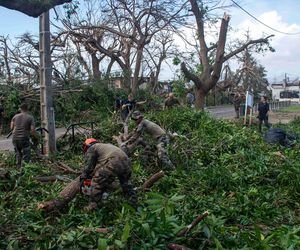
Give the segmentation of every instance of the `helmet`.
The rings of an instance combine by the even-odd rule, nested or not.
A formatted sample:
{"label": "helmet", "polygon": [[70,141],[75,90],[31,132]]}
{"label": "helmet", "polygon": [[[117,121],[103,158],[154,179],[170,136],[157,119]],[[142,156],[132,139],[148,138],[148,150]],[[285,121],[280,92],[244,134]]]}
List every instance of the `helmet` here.
{"label": "helmet", "polygon": [[93,138],[88,138],[84,141],[83,148],[83,152],[86,153],[89,147],[90,147],[94,144],[97,143],[97,140]]}
{"label": "helmet", "polygon": [[136,120],[137,120],[143,117],[143,115],[138,111],[134,111],[131,116],[131,119]]}

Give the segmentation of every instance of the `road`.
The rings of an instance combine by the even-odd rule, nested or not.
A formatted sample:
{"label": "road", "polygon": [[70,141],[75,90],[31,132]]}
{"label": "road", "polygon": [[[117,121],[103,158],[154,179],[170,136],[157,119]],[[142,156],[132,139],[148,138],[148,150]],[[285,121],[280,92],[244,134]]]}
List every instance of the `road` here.
{"label": "road", "polygon": [[216,117],[217,118],[234,118],[235,116],[234,106],[230,106],[226,105],[228,106],[222,106],[208,107],[204,110],[206,110],[212,114],[212,116]]}
{"label": "road", "polygon": [[[233,106],[218,106],[214,107],[209,107],[204,110],[206,110],[212,114],[212,116],[213,116],[217,118],[232,118],[236,115],[235,114]],[[3,151],[13,151],[13,148],[12,141],[11,137],[7,139],[5,136],[0,136],[0,150]],[[56,131],[56,138],[60,137],[61,136],[66,132],[66,128],[57,128]]]}
{"label": "road", "polygon": [[[7,140],[6,136],[0,136],[0,150],[3,151],[14,151],[14,149],[12,143],[12,137],[9,137]],[[57,128],[56,131],[56,136],[55,134],[56,138],[57,138],[65,134],[66,130],[66,128]]]}

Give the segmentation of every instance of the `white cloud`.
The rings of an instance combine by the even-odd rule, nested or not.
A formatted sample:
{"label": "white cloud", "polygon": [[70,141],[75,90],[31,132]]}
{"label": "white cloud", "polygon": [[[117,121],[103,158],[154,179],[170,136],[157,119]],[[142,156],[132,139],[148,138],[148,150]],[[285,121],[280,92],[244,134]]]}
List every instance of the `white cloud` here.
{"label": "white cloud", "polygon": [[[234,15],[232,15],[231,25],[234,30],[229,32],[227,43],[228,46],[232,41],[236,41],[238,39],[245,39],[246,32],[249,31],[251,39],[258,39],[272,34],[276,35],[271,40],[270,44],[276,51],[273,53],[268,51],[263,55],[256,54],[255,56],[259,61],[259,63],[265,67],[267,71],[268,77],[271,81],[275,78],[279,80],[286,73],[290,74],[296,77],[300,77],[300,51],[299,47],[300,41],[300,35],[287,35],[276,32],[264,26],[248,16],[244,20],[239,23],[235,23]],[[284,21],[277,11],[268,11],[257,17],[262,22],[271,27],[286,33],[295,33],[300,32],[300,24],[290,24]],[[186,45],[178,36],[175,43],[180,47],[179,51],[188,51],[192,48]],[[169,66],[164,68],[162,78],[166,79],[167,77],[174,76],[174,71],[179,68],[173,66],[172,73],[168,72],[170,70]],[[185,29],[185,36],[190,42],[194,42],[195,34],[188,29]],[[210,42],[215,39],[209,37]],[[216,25],[219,29],[220,22]],[[218,30],[212,29],[210,31],[216,31]],[[232,64],[236,66],[236,63]]]}
{"label": "white cloud", "polygon": [[[273,34],[276,36],[271,39],[271,46],[276,50],[274,53],[268,52],[263,56],[259,55],[256,56],[259,60],[261,64],[265,67],[268,72],[268,77],[271,79],[277,76],[281,76],[285,73],[293,74],[299,76],[300,76],[300,52],[299,48],[300,40],[300,34],[296,35],[288,35],[276,32],[260,24],[252,19],[247,19],[236,26],[240,30],[234,35],[240,37],[245,34],[245,31],[249,30],[252,39],[256,39],[261,37],[267,34]],[[259,20],[271,27],[286,33],[295,33],[300,32],[300,24],[290,24],[285,22],[282,18],[277,11],[270,11],[264,13],[258,17]]]}

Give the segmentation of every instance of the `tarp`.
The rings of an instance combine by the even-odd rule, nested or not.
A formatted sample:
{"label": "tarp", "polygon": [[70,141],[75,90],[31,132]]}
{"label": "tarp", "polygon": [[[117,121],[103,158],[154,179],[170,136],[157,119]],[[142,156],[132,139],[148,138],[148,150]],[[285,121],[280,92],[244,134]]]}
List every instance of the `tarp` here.
{"label": "tarp", "polygon": [[266,143],[271,144],[277,144],[277,143],[283,146],[290,147],[292,146],[294,142],[297,138],[297,135],[291,133],[287,133],[287,132],[280,128],[270,128],[266,133],[264,139]]}

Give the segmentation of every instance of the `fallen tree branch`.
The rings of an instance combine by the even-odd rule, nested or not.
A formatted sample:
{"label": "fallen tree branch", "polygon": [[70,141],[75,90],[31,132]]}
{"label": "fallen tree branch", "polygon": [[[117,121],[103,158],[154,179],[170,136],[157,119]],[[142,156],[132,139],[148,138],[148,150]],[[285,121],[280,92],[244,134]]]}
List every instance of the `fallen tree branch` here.
{"label": "fallen tree branch", "polygon": [[47,211],[47,212],[60,209],[61,208],[65,206],[74,198],[76,194],[80,192],[80,176],[78,176],[75,180],[71,181],[60,193],[58,199],[56,199],[49,201],[39,203],[37,207],[38,207],[38,209]]}
{"label": "fallen tree branch", "polygon": [[157,173],[156,173],[150,177],[150,178],[145,181],[142,187],[143,190],[146,190],[152,187],[155,182],[156,182],[164,176],[166,174],[162,171],[161,171]]}
{"label": "fallen tree branch", "polygon": [[196,219],[193,220],[192,223],[187,226],[177,233],[177,236],[181,237],[186,235],[200,222],[206,217],[210,214],[208,213],[210,212],[206,211],[202,214],[197,216]]}
{"label": "fallen tree branch", "polygon": [[168,249],[173,250],[190,250],[190,248],[188,248],[182,245],[171,243],[170,243],[167,245]]}
{"label": "fallen tree branch", "polygon": [[64,172],[67,173],[75,174],[79,174],[82,172],[73,169],[64,163],[60,162],[56,162],[56,166]]}
{"label": "fallen tree branch", "polygon": [[41,176],[33,177],[34,180],[41,182],[49,182],[60,181],[67,182],[72,180],[66,176],[55,175],[53,176]]}
{"label": "fallen tree branch", "polygon": [[107,228],[83,228],[81,229],[85,232],[91,232],[104,233],[108,233],[110,230]]}

